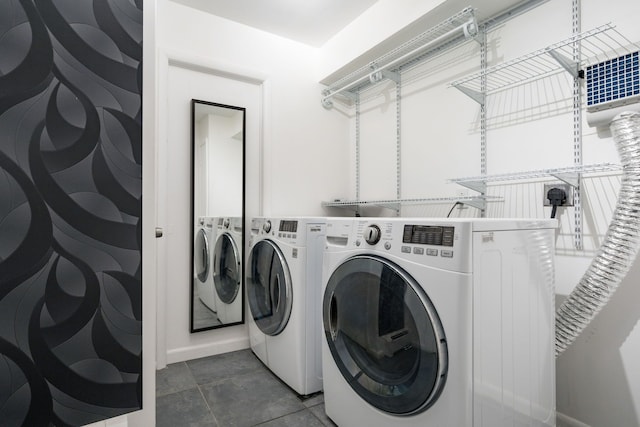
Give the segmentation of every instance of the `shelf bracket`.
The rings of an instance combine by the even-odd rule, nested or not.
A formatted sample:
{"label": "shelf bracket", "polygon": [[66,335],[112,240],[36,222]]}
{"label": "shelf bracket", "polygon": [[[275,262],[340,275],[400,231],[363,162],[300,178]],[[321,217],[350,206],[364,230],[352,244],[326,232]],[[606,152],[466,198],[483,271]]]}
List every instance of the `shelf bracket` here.
{"label": "shelf bracket", "polygon": [[330,89],[327,88],[322,91],[322,95],[321,102],[322,106],[326,109],[331,109],[333,106],[332,96],[339,95],[351,102],[355,103],[357,95],[355,93],[348,91],[343,91],[338,93],[334,92],[332,93]]}
{"label": "shelf bracket", "polygon": [[579,188],[579,174],[577,173],[550,173],[550,175],[565,183],[566,183],[575,188]]}
{"label": "shelf bracket", "polygon": [[546,52],[553,58],[568,72],[575,78],[578,78],[580,74],[579,69],[579,63],[576,62],[559,53],[552,49],[550,49]]}
{"label": "shelf bracket", "polygon": [[331,99],[331,91],[328,89],[324,89],[322,92],[321,105],[326,109],[330,109],[333,107],[333,103]]}
{"label": "shelf bracket", "polygon": [[385,69],[380,69],[376,63],[371,63],[370,66],[371,73],[369,75],[369,79],[370,83],[374,84],[386,79],[390,80],[396,83],[400,82],[400,77],[399,73],[395,72]]}
{"label": "shelf bracket", "polygon": [[360,209],[360,205],[356,204],[343,203],[339,202],[323,202],[322,201],[321,206],[326,207],[331,207],[345,209],[353,212],[357,214],[358,213]]}
{"label": "shelf bracket", "polygon": [[486,182],[480,181],[455,181],[456,184],[463,186],[479,193],[484,194],[486,193],[486,189],[487,187]]}
{"label": "shelf bracket", "polygon": [[484,105],[485,101],[485,96],[480,92],[466,87],[462,85],[454,85],[454,87],[477,102],[481,105]]}
{"label": "shelf bracket", "polygon": [[479,198],[473,197],[471,198],[458,200],[458,202],[467,205],[471,206],[480,210],[485,210],[486,206],[486,199],[482,198]]}
{"label": "shelf bracket", "polygon": [[370,204],[381,208],[393,210],[397,213],[399,212],[401,207],[401,203],[397,202],[399,203],[390,203],[380,204],[372,203]]}

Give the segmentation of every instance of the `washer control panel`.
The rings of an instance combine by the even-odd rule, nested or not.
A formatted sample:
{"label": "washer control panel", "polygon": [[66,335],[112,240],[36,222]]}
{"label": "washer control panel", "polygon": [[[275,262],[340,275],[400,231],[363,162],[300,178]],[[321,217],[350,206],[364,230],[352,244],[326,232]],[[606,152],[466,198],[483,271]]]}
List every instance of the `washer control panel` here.
{"label": "washer control panel", "polygon": [[373,218],[360,217],[353,220],[350,231],[333,235],[328,234],[345,222],[342,218],[334,223],[328,222],[327,246],[329,250],[345,248],[349,248],[382,256],[396,257],[417,264],[454,271],[467,273],[472,271],[472,260],[471,256],[472,246],[473,221],[469,220],[437,218]]}
{"label": "washer control panel", "polygon": [[280,219],[264,219],[261,223],[258,233],[264,236],[272,236],[282,241],[295,244],[300,242],[303,227],[298,220]]}
{"label": "washer control panel", "polygon": [[416,225],[404,224],[403,243],[440,246],[447,246],[452,247],[454,242],[454,226],[440,226]]}
{"label": "washer control panel", "polygon": [[422,224],[416,223],[399,223],[395,221],[383,221],[378,222],[362,221],[358,223],[355,242],[355,247],[376,247],[379,243],[385,251],[398,250],[402,253],[431,257],[454,258],[455,229],[453,225]]}

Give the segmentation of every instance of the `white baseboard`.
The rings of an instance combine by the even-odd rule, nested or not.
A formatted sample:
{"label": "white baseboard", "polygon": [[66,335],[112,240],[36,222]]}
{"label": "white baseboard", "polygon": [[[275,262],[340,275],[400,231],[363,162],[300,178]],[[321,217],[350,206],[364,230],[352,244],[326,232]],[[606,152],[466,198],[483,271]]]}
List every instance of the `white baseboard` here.
{"label": "white baseboard", "polygon": [[243,337],[233,338],[225,341],[221,341],[193,346],[174,349],[167,352],[167,364],[175,363],[225,353],[249,348],[250,344],[248,336],[241,336]]}
{"label": "white baseboard", "polygon": [[562,413],[558,412],[556,414],[556,419],[563,424],[559,424],[559,426],[566,427],[591,427],[591,426]]}
{"label": "white baseboard", "polygon": [[128,419],[126,415],[124,415],[98,422],[87,425],[84,427],[128,427]]}

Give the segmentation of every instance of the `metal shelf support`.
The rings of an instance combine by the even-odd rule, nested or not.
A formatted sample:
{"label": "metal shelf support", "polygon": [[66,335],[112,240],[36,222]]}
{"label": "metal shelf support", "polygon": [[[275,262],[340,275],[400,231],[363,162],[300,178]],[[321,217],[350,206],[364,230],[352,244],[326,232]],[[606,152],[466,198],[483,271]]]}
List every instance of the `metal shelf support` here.
{"label": "metal shelf support", "polygon": [[548,175],[550,175],[565,183],[566,183],[573,187],[577,189],[580,187],[580,174],[576,173],[551,173]]}
{"label": "metal shelf support", "polygon": [[485,104],[485,96],[482,92],[474,90],[465,86],[459,85],[454,85],[454,87],[478,103],[478,104],[483,105]]}
{"label": "metal shelf support", "polygon": [[332,108],[331,98],[337,95],[344,96],[348,93],[371,84],[377,83],[385,79],[389,79],[397,82],[399,77],[395,74],[402,66],[411,62],[425,53],[446,47],[448,50],[470,39],[474,39],[478,34],[478,27],[473,8],[467,7],[405,43],[381,56],[369,64],[334,82],[322,91],[321,104],[326,108]]}
{"label": "metal shelf support", "polygon": [[486,193],[487,186],[485,182],[481,181],[464,181],[460,182],[456,182],[460,185],[470,189],[479,193],[484,194]]}
{"label": "metal shelf support", "polygon": [[550,48],[547,53],[557,61],[565,70],[571,74],[574,79],[580,77],[580,68],[579,63],[570,59],[558,52]]}

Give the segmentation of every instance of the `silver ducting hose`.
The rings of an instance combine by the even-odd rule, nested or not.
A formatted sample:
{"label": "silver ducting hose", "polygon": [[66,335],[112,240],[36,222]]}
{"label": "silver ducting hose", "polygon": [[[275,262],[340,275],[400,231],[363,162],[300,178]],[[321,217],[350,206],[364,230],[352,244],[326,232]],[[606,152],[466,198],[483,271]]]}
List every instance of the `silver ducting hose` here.
{"label": "silver ducting hose", "polygon": [[576,287],[556,312],[556,358],[570,345],[608,301],[629,270],[637,255],[640,245],[640,112],[625,112],[616,116],[610,126],[620,158],[623,172],[617,204],[603,242],[591,264]]}

